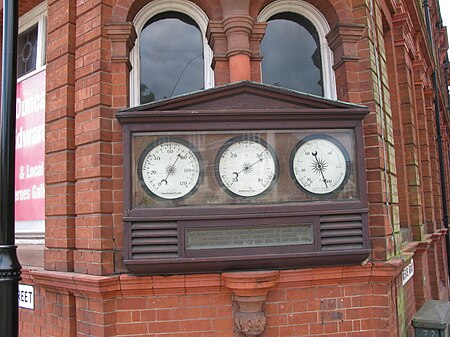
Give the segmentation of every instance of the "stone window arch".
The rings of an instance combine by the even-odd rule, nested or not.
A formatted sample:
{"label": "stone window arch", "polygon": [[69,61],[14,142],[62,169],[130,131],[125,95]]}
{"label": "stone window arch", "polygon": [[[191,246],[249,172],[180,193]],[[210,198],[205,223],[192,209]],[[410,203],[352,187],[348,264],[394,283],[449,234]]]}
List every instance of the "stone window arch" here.
{"label": "stone window arch", "polygon": [[[320,95],[332,99],[336,99],[336,90],[335,77],[333,69],[333,55],[325,36],[330,32],[330,28],[323,14],[307,2],[301,1],[279,0],[270,4],[261,11],[258,17],[258,21],[268,23],[266,34],[261,43],[261,50],[263,58],[262,65],[262,76],[263,82],[289,87],[298,90]],[[285,79],[286,84],[278,82],[277,76],[272,69],[280,66],[280,74],[285,69],[289,74],[301,73],[301,65],[307,65],[311,71],[303,77],[309,80],[313,77],[314,87],[306,87],[301,82],[301,78],[297,82],[292,75],[291,80]],[[276,55],[283,46],[294,46],[291,36],[296,36],[297,46],[303,46],[297,50],[297,56],[294,61],[293,56]],[[285,60],[276,65],[277,57],[281,57]],[[309,47],[307,53],[305,47]]]}
{"label": "stone window arch", "polygon": [[[151,101],[197,90],[213,86],[213,72],[211,68],[212,52],[208,45],[206,38],[206,31],[208,19],[205,13],[196,5],[186,1],[176,0],[169,1],[157,0],[146,5],[140,10],[133,21],[134,26],[137,33],[137,39],[135,45],[130,54],[132,69],[130,73],[130,104],[134,106]],[[163,66],[159,67],[150,60],[145,59],[151,55],[156,55],[159,51],[167,53],[166,61],[171,61],[173,66]],[[190,49],[182,42],[184,38],[196,40]],[[162,73],[168,71],[166,84],[162,83]],[[149,88],[153,77],[158,88]],[[156,36],[160,33],[167,34],[167,43],[162,35]],[[174,39],[178,39],[178,43],[168,43]],[[194,76],[198,80],[188,80],[190,76]],[[198,76],[203,78],[199,83]],[[153,94],[152,89],[159,92]],[[161,63],[164,59],[161,55]],[[203,72],[203,76],[199,73]]]}

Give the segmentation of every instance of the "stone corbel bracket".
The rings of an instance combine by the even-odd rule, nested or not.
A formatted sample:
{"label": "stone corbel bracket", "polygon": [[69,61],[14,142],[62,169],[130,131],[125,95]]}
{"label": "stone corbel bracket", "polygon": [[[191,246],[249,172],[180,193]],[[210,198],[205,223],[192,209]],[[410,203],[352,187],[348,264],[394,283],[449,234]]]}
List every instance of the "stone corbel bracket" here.
{"label": "stone corbel bracket", "polygon": [[334,54],[334,59],[335,63],[333,67],[335,69],[345,62],[358,62],[360,58],[358,57],[357,43],[362,37],[364,33],[366,26],[359,24],[341,24],[334,25],[329,32],[326,37],[329,45]]}
{"label": "stone corbel bracket", "polygon": [[129,69],[131,69],[131,65],[129,61],[129,55],[131,50],[134,46],[137,36],[134,26],[131,22],[124,22],[126,23],[114,24],[110,24],[106,26],[106,30],[109,37],[111,41],[112,47],[112,52],[111,59],[113,63],[116,62],[121,63],[126,62]]}
{"label": "stone corbel bracket", "polygon": [[260,272],[247,272],[225,273],[221,275],[225,286],[232,291],[235,311],[234,312],[235,337],[239,337],[243,336],[250,337],[254,337],[259,336],[264,333],[267,324],[264,307],[268,291],[276,285],[279,279],[279,271],[262,271]]}

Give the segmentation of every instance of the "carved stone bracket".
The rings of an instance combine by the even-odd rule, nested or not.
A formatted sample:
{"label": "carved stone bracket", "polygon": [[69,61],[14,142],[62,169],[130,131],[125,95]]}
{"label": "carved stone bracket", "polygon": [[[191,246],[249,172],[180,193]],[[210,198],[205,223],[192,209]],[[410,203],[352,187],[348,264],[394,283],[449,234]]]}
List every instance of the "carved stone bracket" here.
{"label": "carved stone bracket", "polygon": [[261,60],[260,45],[262,39],[265,33],[266,28],[268,23],[264,22],[256,22],[253,24],[253,28],[252,33],[250,37],[250,47],[252,55],[251,54],[252,60]]}
{"label": "carved stone bracket", "polygon": [[130,21],[125,23],[107,25],[106,28],[107,33],[112,43],[112,54],[111,58],[112,62],[127,62],[130,68],[129,59],[129,54],[135,43],[137,36],[134,26]]}
{"label": "carved stone bracket", "polygon": [[266,319],[264,309],[264,304],[266,300],[267,296],[262,296],[245,297],[241,296],[234,296],[234,301],[238,304],[239,308],[234,315],[234,323],[237,330],[242,333],[246,336],[259,336],[265,331],[266,325]]}
{"label": "carved stone bracket", "polygon": [[213,63],[213,68],[216,61],[219,60],[227,60],[226,56],[228,49],[228,44],[227,37],[224,31],[222,21],[210,20],[208,24],[206,35],[207,35],[208,42],[212,49],[214,54]]}
{"label": "carved stone bracket", "polygon": [[263,271],[259,272],[246,272],[226,273],[222,274],[225,286],[233,292],[234,310],[235,337],[245,336],[250,337],[260,336],[265,331],[267,323],[264,308],[265,303],[268,291],[275,286],[278,281],[279,275],[279,271]]}
{"label": "carved stone bracket", "polygon": [[394,37],[395,46],[403,46],[413,59],[417,53],[416,47],[414,44],[414,40],[412,36],[413,30],[414,28],[413,23],[409,14],[405,12],[397,13],[393,16]]}
{"label": "carved stone bracket", "polygon": [[364,31],[366,27],[360,24],[336,24],[331,30],[326,37],[330,47],[333,50],[335,63],[334,66],[335,70],[340,65],[345,62],[351,61],[352,62],[357,62],[359,59],[357,48],[357,42],[362,38]]}

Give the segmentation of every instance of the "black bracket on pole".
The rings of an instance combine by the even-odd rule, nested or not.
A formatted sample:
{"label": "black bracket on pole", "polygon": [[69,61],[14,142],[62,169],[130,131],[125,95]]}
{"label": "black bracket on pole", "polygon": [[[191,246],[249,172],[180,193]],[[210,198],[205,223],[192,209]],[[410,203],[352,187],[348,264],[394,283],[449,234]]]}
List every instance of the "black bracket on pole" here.
{"label": "black bracket on pole", "polygon": [[15,142],[16,108],[17,64],[18,6],[19,0],[3,0],[3,31],[2,64],[1,110],[0,119],[0,332],[3,337],[18,337],[18,283],[21,279],[21,266],[18,260],[15,243]]}

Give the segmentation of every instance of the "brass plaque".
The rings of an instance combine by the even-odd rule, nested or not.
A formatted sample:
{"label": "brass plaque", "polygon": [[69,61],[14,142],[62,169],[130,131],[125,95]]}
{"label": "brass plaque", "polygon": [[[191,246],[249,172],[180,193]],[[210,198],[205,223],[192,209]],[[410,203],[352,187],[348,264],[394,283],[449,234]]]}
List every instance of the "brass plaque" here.
{"label": "brass plaque", "polygon": [[215,229],[209,228],[190,228],[186,229],[186,250],[237,248],[297,245],[314,244],[313,224],[303,224],[301,225],[278,225],[256,226],[244,226],[237,228],[219,228]]}

